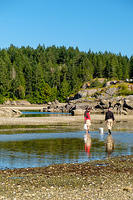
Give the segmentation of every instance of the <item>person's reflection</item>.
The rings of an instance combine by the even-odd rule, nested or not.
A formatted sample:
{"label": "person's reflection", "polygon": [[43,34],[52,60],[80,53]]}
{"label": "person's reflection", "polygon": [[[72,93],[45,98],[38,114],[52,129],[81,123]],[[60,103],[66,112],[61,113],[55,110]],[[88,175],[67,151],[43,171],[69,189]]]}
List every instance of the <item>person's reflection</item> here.
{"label": "person's reflection", "polygon": [[111,154],[114,150],[114,144],[115,142],[112,136],[113,135],[108,135],[105,142],[105,149],[107,153],[107,154],[109,158]]}
{"label": "person's reflection", "polygon": [[85,148],[85,152],[86,152],[88,156],[90,156],[91,142],[91,138],[90,134],[86,133],[84,136]]}

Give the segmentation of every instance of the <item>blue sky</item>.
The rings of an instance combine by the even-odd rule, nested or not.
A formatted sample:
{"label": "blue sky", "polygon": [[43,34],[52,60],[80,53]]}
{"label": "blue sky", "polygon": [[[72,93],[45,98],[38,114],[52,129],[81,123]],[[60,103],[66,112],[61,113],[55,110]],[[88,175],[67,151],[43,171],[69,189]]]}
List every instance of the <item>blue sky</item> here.
{"label": "blue sky", "polygon": [[54,45],[59,47],[64,46],[68,48],[70,46],[74,47],[78,47],[80,51],[88,52],[90,48],[90,50],[94,52],[102,52],[106,51],[111,52],[116,54],[120,53],[129,57],[133,55],[133,0],[3,0],[5,1],[0,0],[0,48],[8,48],[12,44],[18,47],[25,46],[30,46],[36,48],[40,44],[46,47]]}

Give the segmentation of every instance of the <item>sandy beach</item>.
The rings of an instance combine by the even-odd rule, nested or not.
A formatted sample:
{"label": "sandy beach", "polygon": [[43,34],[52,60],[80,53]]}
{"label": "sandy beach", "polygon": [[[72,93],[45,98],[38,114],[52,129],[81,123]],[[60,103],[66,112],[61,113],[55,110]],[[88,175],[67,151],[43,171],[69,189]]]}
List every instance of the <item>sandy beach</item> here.
{"label": "sandy beach", "polygon": [[[45,128],[53,129],[53,127],[58,127],[58,129],[61,129],[62,127],[66,128],[65,127],[70,130],[72,129],[79,130],[84,130],[83,127],[84,123],[84,119],[83,115],[75,116],[69,116],[58,115],[60,116],[41,117],[16,117],[18,118],[12,117],[1,117],[0,120],[0,125],[1,127],[0,132],[5,131],[11,130],[9,129],[12,128],[12,131],[23,130],[33,130],[33,131],[37,129],[47,129]],[[113,127],[113,131],[117,131],[124,130],[133,131],[132,120],[133,120],[133,116],[131,115],[115,115],[115,123]],[[104,115],[92,114],[91,115],[91,121],[92,123],[90,131],[98,131],[100,127],[103,127],[106,132],[107,130],[107,129],[104,118],[106,117]]]}
{"label": "sandy beach", "polygon": [[[84,122],[84,117],[83,115],[71,116],[70,115],[66,116],[60,115],[56,116],[52,115],[49,117],[8,117],[0,117],[0,125],[67,125],[78,124],[80,127]],[[44,106],[45,105],[39,105],[21,106],[8,106],[0,105],[1,108],[10,108],[18,110],[24,110],[33,111],[43,110]],[[119,115],[115,114],[115,117],[116,123],[131,123],[131,122],[133,119],[133,115]],[[91,112],[91,116],[92,124],[97,124],[97,123],[101,124],[104,123],[105,116],[104,114],[92,113]]]}
{"label": "sandy beach", "polygon": [[[65,116],[61,115],[59,116],[41,117],[16,117],[18,118],[12,117],[0,117],[0,125],[45,125],[68,124],[66,125],[73,123],[82,123],[84,122],[84,118],[83,115],[75,116]],[[133,115],[115,115],[115,118],[116,122],[120,122],[118,121],[125,122],[129,122],[133,120]],[[99,121],[100,122],[104,122],[105,116],[106,115],[92,113],[91,116],[92,124],[94,121],[94,123]]]}

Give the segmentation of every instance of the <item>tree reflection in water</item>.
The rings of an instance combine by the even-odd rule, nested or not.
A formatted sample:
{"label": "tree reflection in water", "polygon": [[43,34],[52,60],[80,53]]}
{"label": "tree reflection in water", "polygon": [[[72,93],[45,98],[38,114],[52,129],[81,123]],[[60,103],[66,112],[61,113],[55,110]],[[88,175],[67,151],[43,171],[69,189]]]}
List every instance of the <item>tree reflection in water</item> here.
{"label": "tree reflection in water", "polygon": [[[47,166],[52,164],[85,162],[89,160],[93,160],[104,159],[108,156],[112,155],[112,151],[114,156],[129,155],[133,155],[133,134],[126,132],[114,132],[112,138],[112,135],[107,135],[105,134],[101,135],[97,132],[92,132],[87,136],[85,142],[83,137],[85,133],[83,131],[79,132],[74,131],[74,132],[50,133],[36,133],[14,134],[6,134],[8,135],[2,134],[0,136],[0,168],[4,169],[7,168],[30,167],[34,167]],[[114,138],[115,140],[115,152],[114,149]]]}

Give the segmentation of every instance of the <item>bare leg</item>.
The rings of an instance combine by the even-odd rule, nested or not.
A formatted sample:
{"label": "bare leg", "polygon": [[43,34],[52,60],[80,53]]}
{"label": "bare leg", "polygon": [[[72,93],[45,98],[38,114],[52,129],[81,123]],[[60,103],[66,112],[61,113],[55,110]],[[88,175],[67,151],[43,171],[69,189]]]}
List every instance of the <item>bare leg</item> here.
{"label": "bare leg", "polygon": [[89,126],[87,125],[86,135],[87,134],[89,134]]}

